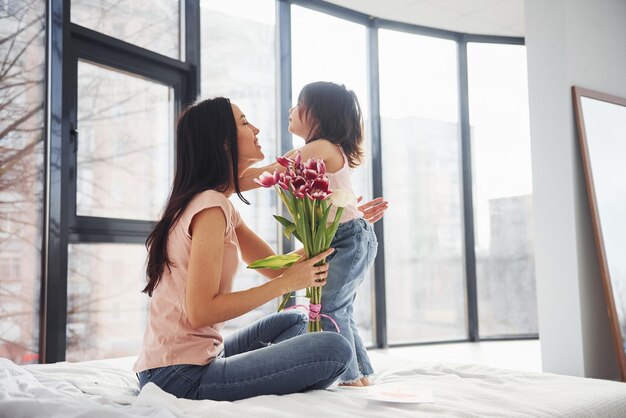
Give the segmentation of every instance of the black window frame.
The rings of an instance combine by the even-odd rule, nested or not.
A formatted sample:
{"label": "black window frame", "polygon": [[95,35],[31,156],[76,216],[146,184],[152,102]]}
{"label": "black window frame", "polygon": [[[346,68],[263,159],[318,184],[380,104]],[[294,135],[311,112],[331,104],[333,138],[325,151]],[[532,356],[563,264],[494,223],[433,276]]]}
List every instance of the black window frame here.
{"label": "black window frame", "polygon": [[[45,187],[43,220],[44,230],[42,239],[39,359],[42,364],[65,360],[66,345],[68,245],[79,242],[100,243],[142,243],[155,223],[147,221],[77,216],[75,210],[75,176],[76,114],[76,63],[81,59],[123,70],[174,86],[178,110],[200,96],[200,0],[182,0],[181,38],[185,61],[174,59],[75,24],[70,21],[71,0],[47,0],[46,33],[47,37],[46,118]],[[378,29],[387,29],[452,40],[458,44],[459,104],[460,108],[464,252],[468,323],[468,338],[460,341],[475,341],[538,338],[538,334],[531,334],[481,338],[479,334],[474,245],[474,230],[467,74],[467,42],[479,42],[524,45],[524,39],[519,37],[472,35],[381,19],[320,0],[276,0],[279,88],[277,109],[280,113],[279,143],[282,153],[290,149],[287,113],[291,100],[291,5],[298,5],[365,26],[369,81],[368,95],[371,108],[370,130],[372,142],[372,188],[375,196],[384,196],[382,176],[378,47]],[[379,241],[379,252],[374,267],[374,308],[373,317],[376,347],[430,344],[434,342],[397,344],[388,344],[386,320],[384,219],[374,225]],[[282,244],[286,251],[293,244],[283,239]]]}
{"label": "black window frame", "polygon": [[181,37],[181,48],[186,61],[177,60],[70,22],[71,0],[56,1],[47,0],[47,76],[46,125],[47,140],[46,161],[46,185],[44,219],[45,225],[42,256],[42,281],[40,305],[40,363],[49,363],[65,360],[67,323],[68,246],[72,243],[143,243],[154,226],[154,221],[82,216],[76,215],[76,151],[80,144],[80,132],[76,131],[77,77],[78,60],[83,60],[142,77],[171,86],[175,97],[175,114],[199,95],[199,45],[200,41],[199,20],[199,2],[195,0],[180,0],[181,8],[180,30],[184,32]]}
{"label": "black window frame", "polygon": [[[373,319],[376,339],[374,347],[379,348],[426,345],[435,343],[470,342],[520,339],[538,339],[538,333],[480,337],[479,327],[474,227],[471,146],[469,118],[467,52],[467,42],[525,45],[524,38],[507,36],[475,35],[405,23],[375,17],[320,0],[277,0],[284,9],[290,9],[290,5],[296,5],[366,26],[367,31],[366,46],[368,59],[370,112],[371,116],[370,128],[372,143],[372,188],[374,196],[384,196],[381,151],[382,144],[380,116],[378,45],[378,29],[385,29],[455,41],[457,45],[459,105],[462,185],[461,196],[463,208],[463,235],[467,325],[467,339],[389,344],[387,333],[387,313],[385,286],[385,261],[384,218],[374,225],[379,244],[378,251],[374,266],[374,306]],[[290,20],[290,14],[285,11],[278,17]],[[291,25],[282,25],[278,22],[282,31]],[[280,36],[290,38],[291,33],[283,34],[281,31]],[[283,124],[287,118],[283,111],[281,116]],[[286,52],[281,50],[281,63]]]}

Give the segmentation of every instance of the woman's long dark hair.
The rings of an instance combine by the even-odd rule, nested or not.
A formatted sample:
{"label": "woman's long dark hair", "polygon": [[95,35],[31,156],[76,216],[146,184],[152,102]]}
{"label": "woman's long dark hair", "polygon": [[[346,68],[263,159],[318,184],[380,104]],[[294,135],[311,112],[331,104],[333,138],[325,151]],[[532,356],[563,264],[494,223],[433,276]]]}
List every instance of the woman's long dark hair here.
{"label": "woman's long dark hair", "polygon": [[363,138],[363,119],[361,109],[355,93],[344,86],[329,82],[320,81],[308,84],[301,90],[298,100],[298,109],[300,118],[312,127],[304,141],[308,142],[318,139],[326,139],[333,143],[341,146],[348,159],[349,166],[354,168],[360,164],[364,155],[362,148]]}
{"label": "woman's long dark hair", "polygon": [[150,296],[160,281],[167,265],[168,271],[173,264],[168,255],[167,248],[168,237],[172,228],[180,218],[185,208],[196,194],[208,190],[226,191],[234,184],[234,188],[241,201],[248,202],[241,194],[238,179],[238,162],[237,129],[230,101],[226,98],[219,97],[198,102],[184,109],[178,117],[176,131],[176,155],[175,174],[171,192],[161,219],[146,240],[146,244],[149,254],[146,271],[148,283],[142,291]]}

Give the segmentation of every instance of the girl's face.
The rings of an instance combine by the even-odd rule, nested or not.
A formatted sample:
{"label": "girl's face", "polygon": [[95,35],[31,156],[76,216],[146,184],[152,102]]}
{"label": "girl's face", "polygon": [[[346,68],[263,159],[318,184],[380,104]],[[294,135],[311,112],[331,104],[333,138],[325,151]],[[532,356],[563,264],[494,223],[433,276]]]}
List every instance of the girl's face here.
{"label": "girl's face", "polygon": [[256,136],[259,132],[259,129],[247,121],[246,117],[236,104],[231,104],[237,128],[238,152],[238,161],[239,171],[242,172],[258,161],[263,160],[264,156],[260,145]]}
{"label": "girl's face", "polygon": [[289,123],[288,128],[289,132],[293,133],[293,134],[305,139],[308,134],[308,128],[305,122],[300,118],[299,105],[296,105],[289,110]]}

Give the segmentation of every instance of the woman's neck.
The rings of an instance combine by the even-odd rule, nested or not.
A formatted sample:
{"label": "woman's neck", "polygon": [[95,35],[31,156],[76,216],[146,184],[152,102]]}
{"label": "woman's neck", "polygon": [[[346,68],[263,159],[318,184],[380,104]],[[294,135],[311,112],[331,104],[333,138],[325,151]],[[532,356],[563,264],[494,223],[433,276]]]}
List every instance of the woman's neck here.
{"label": "woman's neck", "polygon": [[[228,198],[234,194],[235,192],[235,182],[231,174],[230,179],[230,186],[223,192],[222,193]],[[242,176],[245,169],[243,171],[240,167],[239,172],[239,179]]]}

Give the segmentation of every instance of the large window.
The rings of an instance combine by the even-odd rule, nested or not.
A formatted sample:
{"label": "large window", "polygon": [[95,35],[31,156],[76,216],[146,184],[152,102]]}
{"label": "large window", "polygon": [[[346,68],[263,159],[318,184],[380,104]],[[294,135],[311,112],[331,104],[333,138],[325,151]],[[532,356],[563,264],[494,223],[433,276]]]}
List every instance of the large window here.
{"label": "large window", "polygon": [[67,361],[76,361],[137,355],[140,350],[147,321],[147,298],[141,291],[145,285],[145,249],[143,245],[131,244],[73,244],[69,247],[68,264],[67,356]]}
{"label": "large window", "polygon": [[[77,128],[78,134],[76,156],[76,214],[87,226],[94,218],[156,221],[163,207],[171,184],[172,169],[173,129],[175,99],[172,87],[106,66],[80,59],[77,63]],[[149,299],[140,292],[145,284],[145,269],[146,251],[143,245],[122,243],[129,241],[123,236],[114,239],[116,244],[97,242],[111,238],[93,238],[86,232],[73,240],[68,249],[68,259],[66,357],[70,361],[137,355],[141,343]],[[114,236],[115,232],[101,231],[101,235]]]}
{"label": "large window", "polygon": [[180,0],[152,0],[148,1],[126,0],[71,0],[71,20],[75,23],[105,34],[176,59],[181,58],[180,37]]}
{"label": "large window", "polygon": [[453,41],[380,29],[379,38],[381,138],[384,195],[391,203],[385,218],[385,267],[388,343],[399,343],[467,338],[466,321],[466,308],[462,220],[461,177],[457,59],[457,44]]}
{"label": "large window", "polygon": [[4,2],[0,10],[0,121],[0,357],[8,358],[18,363],[38,362],[39,353],[39,294],[41,275],[41,255],[44,176],[44,129],[45,33],[45,20],[46,2],[42,0],[26,0],[18,2]]}
{"label": "large window", "polygon": [[[48,72],[51,76],[48,99],[49,127],[47,202],[48,210],[44,288],[41,294],[45,296],[41,318],[44,340],[42,356],[47,363],[66,359],[77,361],[101,358],[137,355],[145,326],[149,298],[140,292],[146,283],[145,266],[147,253],[144,244],[163,208],[170,189],[173,170],[174,124],[176,115],[189,96],[187,88],[193,84],[190,64],[180,61],[180,0],[156,0],[147,6],[141,2],[102,0],[74,0],[70,2],[47,2],[48,13],[55,18],[50,20]],[[70,16],[72,25],[62,28]]]}
{"label": "large window", "polygon": [[484,43],[468,43],[469,108],[471,129],[475,245],[477,277],[479,327],[480,337],[537,333],[537,319],[532,228],[532,185],[525,46]]}
{"label": "large window", "polygon": [[[364,196],[367,201],[371,196],[371,156],[370,135],[368,130],[369,120],[366,44],[366,27],[302,7],[292,6],[292,87],[293,97],[292,104],[296,103],[300,91],[306,84],[317,81],[329,81],[344,85],[357,95],[364,116],[366,129],[365,148],[366,159],[353,173],[353,183],[355,194]],[[354,315],[362,338],[365,344],[372,344],[373,339],[372,300],[372,270],[359,289],[355,301]],[[293,137],[294,147],[303,145],[304,141],[300,138]]]}
{"label": "large window", "polygon": [[131,219],[157,220],[168,194],[173,170],[172,152],[173,146],[174,94],[171,87],[86,61],[80,60],[78,64],[78,120],[79,144],[77,148],[77,190],[76,215]]}
{"label": "large window", "polygon": [[[379,345],[468,339],[468,335],[483,338],[537,334],[531,206],[532,202],[525,50],[522,45],[500,44],[501,38],[465,35],[392,23],[324,4],[281,0],[136,0],[0,1],[0,326],[0,356],[22,363],[136,355],[143,335],[149,298],[139,292],[145,284],[146,238],[164,207],[172,181],[175,118],[183,106],[196,97],[228,96],[261,131],[258,136],[266,157],[262,164],[273,162],[281,146],[302,146],[301,138],[280,138],[288,115],[278,112],[294,104],[303,85],[321,80],[339,83],[356,92],[364,114],[366,159],[353,176],[356,194],[372,199],[372,186],[391,203],[388,212],[377,228],[385,257],[377,259],[376,271],[385,273],[375,281],[373,268],[355,300],[355,316],[367,345]],[[273,216],[279,209],[275,191],[259,189],[244,193],[251,206],[231,197],[247,224],[279,252],[282,238]],[[277,309],[277,300],[227,323],[226,335]],[[259,273],[241,267],[234,289],[247,289],[266,281]],[[375,295],[373,284],[385,295],[386,310],[374,308],[382,293]],[[463,212],[472,199],[473,213]]]}
{"label": "large window", "polygon": [[[250,122],[260,129],[258,137],[266,159],[258,164],[268,164],[275,161],[278,145],[277,138],[276,21],[275,0],[236,0],[230,1],[204,0],[200,2],[201,12],[201,57],[202,81],[201,88],[203,97],[225,96],[239,106]],[[243,194],[252,205],[245,205],[234,194],[230,199],[238,209],[247,225],[278,251],[278,225],[272,215],[277,213],[277,199],[274,190],[261,188]],[[277,302],[269,302],[256,310],[227,322],[222,332],[230,333],[276,310]],[[255,271],[242,267],[238,270],[233,290],[243,290],[263,283],[266,279]]]}

